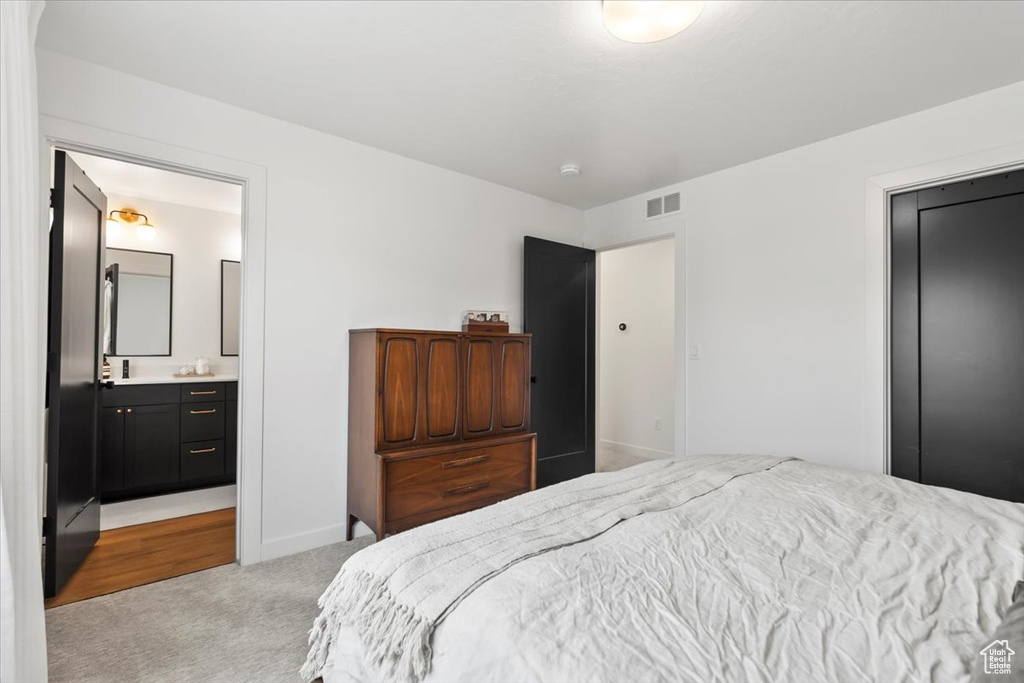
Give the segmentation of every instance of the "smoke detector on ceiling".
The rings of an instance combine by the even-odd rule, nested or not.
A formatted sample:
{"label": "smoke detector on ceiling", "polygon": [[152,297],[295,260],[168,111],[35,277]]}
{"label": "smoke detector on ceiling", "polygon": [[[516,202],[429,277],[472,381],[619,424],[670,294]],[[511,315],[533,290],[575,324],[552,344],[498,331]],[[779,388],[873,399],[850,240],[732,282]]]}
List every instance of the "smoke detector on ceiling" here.
{"label": "smoke detector on ceiling", "polygon": [[566,177],[574,177],[580,175],[580,166],[576,164],[566,164],[561,167],[560,172],[561,176]]}

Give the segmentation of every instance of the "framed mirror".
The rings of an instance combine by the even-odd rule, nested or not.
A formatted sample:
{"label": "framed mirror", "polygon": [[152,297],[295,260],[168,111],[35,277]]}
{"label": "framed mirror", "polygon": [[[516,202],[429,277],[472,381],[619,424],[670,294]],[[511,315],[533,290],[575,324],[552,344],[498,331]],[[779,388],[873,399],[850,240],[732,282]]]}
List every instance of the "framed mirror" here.
{"label": "framed mirror", "polygon": [[239,261],[221,260],[221,356],[239,356],[240,313],[241,291],[241,265]]}
{"label": "framed mirror", "polygon": [[104,353],[111,356],[170,356],[171,351],[173,272],[173,255],[166,253],[107,248],[104,297]]}

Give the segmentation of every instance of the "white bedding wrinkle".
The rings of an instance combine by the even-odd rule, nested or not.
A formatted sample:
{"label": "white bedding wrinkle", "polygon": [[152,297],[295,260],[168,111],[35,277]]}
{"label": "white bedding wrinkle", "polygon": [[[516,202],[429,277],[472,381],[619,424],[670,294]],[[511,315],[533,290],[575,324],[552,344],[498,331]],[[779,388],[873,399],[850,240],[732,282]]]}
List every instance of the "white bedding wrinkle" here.
{"label": "white bedding wrinkle", "polygon": [[[632,517],[585,542],[568,545],[516,563],[470,590],[434,629],[431,641],[431,667],[423,683],[537,681],[879,681],[964,681],[1010,604],[1014,582],[1024,577],[1024,506],[886,477],[791,461],[731,481],[678,507]],[[364,644],[357,632],[342,623],[335,635],[323,673],[325,682],[382,680],[381,670],[366,663]],[[701,458],[702,467],[716,469],[715,461]]]}
{"label": "white bedding wrinkle", "polygon": [[597,536],[621,522],[643,514],[674,508],[719,489],[734,479],[773,468],[787,458],[756,456],[720,456],[649,463],[623,471],[589,476],[550,487],[391,537],[354,555],[344,566],[320,600],[322,611],[310,634],[310,653],[300,675],[309,680],[322,674],[334,642],[342,632],[359,635],[364,661],[374,680],[421,680],[431,669],[431,638],[438,623],[466,596],[516,564]]}

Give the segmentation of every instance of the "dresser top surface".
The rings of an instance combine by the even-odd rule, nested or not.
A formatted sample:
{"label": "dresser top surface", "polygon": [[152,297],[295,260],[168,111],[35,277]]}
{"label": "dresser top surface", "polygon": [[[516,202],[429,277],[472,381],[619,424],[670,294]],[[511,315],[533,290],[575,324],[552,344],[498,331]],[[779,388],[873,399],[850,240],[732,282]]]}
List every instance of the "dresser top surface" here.
{"label": "dresser top surface", "polygon": [[358,328],[349,330],[349,334],[376,333],[399,334],[416,334],[439,335],[455,336],[460,335],[483,336],[502,336],[525,337],[532,337],[532,333],[523,333],[484,331],[442,330],[408,329],[398,328]]}

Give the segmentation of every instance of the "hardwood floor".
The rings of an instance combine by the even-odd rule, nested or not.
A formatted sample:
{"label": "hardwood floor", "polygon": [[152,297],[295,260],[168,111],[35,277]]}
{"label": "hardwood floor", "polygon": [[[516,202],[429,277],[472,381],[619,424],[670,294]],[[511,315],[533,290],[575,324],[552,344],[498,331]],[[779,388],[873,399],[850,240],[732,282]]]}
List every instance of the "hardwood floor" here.
{"label": "hardwood floor", "polygon": [[138,525],[102,531],[98,542],[79,570],[55,597],[46,600],[46,608],[54,607],[234,562],[235,558],[235,509],[231,508]]}

